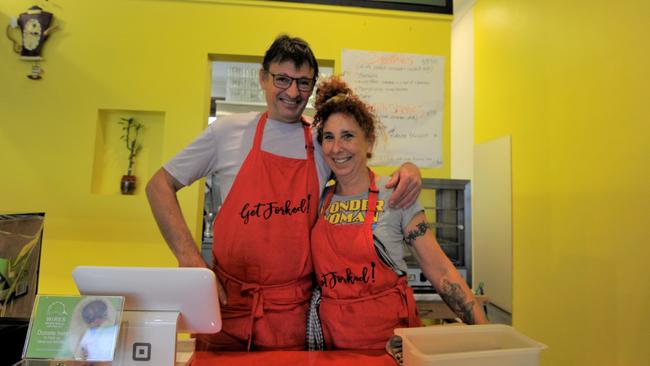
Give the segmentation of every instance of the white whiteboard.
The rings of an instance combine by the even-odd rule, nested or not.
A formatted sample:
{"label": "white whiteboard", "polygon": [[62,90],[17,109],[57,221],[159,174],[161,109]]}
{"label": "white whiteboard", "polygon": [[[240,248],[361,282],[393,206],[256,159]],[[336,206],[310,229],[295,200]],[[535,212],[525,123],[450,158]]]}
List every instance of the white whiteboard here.
{"label": "white whiteboard", "polygon": [[378,139],[370,165],[396,166],[408,161],[415,163],[420,167],[442,167],[442,135],[444,100],[444,57],[438,56],[352,50],[342,49],[342,64],[343,77],[363,100],[373,106],[375,112],[385,127],[387,140]]}

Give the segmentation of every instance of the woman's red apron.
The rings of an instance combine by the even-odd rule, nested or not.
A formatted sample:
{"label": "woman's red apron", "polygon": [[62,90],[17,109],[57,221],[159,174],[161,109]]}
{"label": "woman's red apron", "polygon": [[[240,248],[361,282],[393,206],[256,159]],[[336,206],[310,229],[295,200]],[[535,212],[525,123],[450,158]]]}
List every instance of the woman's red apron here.
{"label": "woman's red apron", "polygon": [[223,326],[222,331],[214,335],[202,335],[197,338],[197,350],[288,349],[304,349],[307,311],[313,286],[312,277],[313,270],[309,245],[309,232],[316,218],[320,188],[314,161],[313,142],[309,125],[303,121],[305,144],[307,159],[297,159],[278,156],[261,150],[263,133],[267,118],[266,112],[258,122],[252,148],[241,167],[229,193],[214,222],[213,267],[227,294],[227,304],[221,307]]}
{"label": "woman's red apron", "polygon": [[370,170],[371,186],[369,192],[364,224],[355,224],[333,225],[327,221],[324,214],[328,208],[336,186],[331,188],[326,198],[321,215],[312,231],[311,240],[312,253],[317,280],[322,290],[322,297],[319,311],[325,342],[327,349],[383,349],[394,328],[420,326],[412,290],[408,285],[405,276],[400,277],[380,259],[376,252],[372,234],[372,227],[376,212],[378,194],[373,173]]}

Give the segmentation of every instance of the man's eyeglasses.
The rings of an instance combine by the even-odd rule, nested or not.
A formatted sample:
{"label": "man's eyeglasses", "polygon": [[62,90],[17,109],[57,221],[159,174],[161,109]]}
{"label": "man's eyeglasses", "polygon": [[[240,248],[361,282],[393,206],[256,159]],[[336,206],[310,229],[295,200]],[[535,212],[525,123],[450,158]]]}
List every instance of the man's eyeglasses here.
{"label": "man's eyeglasses", "polygon": [[311,92],[315,84],[315,79],[311,78],[294,78],[286,75],[280,74],[274,74],[268,71],[265,71],[272,76],[274,86],[281,89],[288,89],[295,80],[299,91],[306,92]]}

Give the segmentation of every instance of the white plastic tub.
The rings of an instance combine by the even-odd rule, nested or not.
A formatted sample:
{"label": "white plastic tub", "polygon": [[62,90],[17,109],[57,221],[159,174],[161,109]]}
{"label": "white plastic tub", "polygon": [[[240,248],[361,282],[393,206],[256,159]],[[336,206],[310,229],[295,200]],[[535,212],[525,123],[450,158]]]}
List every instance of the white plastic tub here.
{"label": "white plastic tub", "polygon": [[404,366],[538,366],[540,353],[546,346],[533,340],[518,332],[510,326],[498,324],[482,325],[436,326],[413,328],[403,328],[395,329],[394,333],[402,337]]}

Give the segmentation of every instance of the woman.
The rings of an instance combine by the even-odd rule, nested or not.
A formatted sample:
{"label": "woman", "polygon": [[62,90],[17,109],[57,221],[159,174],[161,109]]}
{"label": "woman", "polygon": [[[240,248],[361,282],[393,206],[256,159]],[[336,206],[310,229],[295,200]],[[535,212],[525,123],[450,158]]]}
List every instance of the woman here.
{"label": "woman", "polygon": [[441,249],[428,226],[423,210],[417,203],[405,209],[393,209],[384,204],[391,192],[385,189],[383,179],[378,179],[366,165],[374,144],[379,123],[369,107],[358,98],[341,78],[333,77],[319,83],[316,99],[316,124],[325,159],[335,175],[336,183],[326,191],[319,218],[312,231],[311,238],[312,255],[317,278],[322,294],[319,311],[325,344],[328,349],[383,349],[395,328],[420,326],[412,289],[408,286],[405,274],[406,266],[403,258],[402,243],[406,242],[426,276],[441,296],[463,321],[470,324],[487,323],[481,308],[463,279]]}

